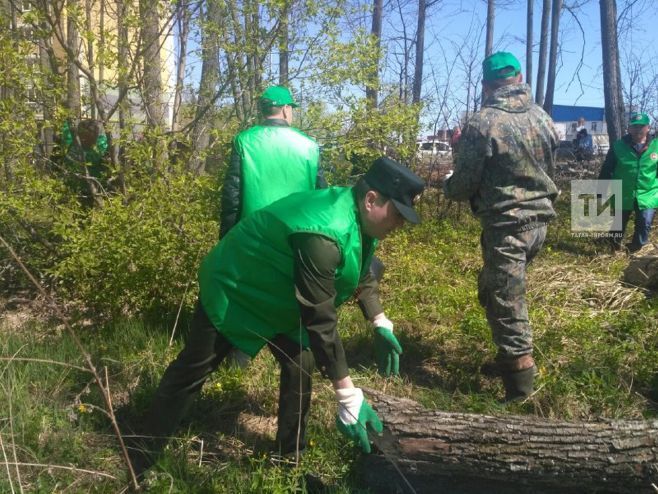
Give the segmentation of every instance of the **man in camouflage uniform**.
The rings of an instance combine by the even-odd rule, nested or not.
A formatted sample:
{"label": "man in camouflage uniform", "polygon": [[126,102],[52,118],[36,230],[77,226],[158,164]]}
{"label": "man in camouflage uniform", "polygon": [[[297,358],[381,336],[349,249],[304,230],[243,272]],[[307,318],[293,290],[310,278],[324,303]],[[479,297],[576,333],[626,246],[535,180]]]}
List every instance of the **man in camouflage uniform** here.
{"label": "man in camouflage uniform", "polygon": [[556,216],[552,204],[558,192],[550,176],[554,167],[554,153],[558,138],[551,119],[532,99],[530,86],[523,84],[519,61],[511,53],[497,52],[483,61],[483,91],[485,98],[481,111],[471,117],[463,131],[456,156],[454,173],[443,183],[446,198],[462,201],[469,200],[474,214],[481,219],[482,230],[481,243],[484,262],[478,281],[479,302],[484,307],[498,352],[496,359],[506,391],[505,401],[524,399],[532,393],[536,369],[532,354],[532,335],[525,298],[526,286],[526,265],[537,255],[546,237],[547,223]]}

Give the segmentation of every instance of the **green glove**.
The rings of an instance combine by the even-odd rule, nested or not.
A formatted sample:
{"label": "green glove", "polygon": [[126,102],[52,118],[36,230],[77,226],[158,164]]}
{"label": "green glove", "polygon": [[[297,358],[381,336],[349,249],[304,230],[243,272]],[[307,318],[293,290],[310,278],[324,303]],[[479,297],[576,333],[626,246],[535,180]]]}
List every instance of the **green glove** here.
{"label": "green glove", "polygon": [[370,442],[368,438],[368,431],[375,432],[381,434],[383,430],[383,426],[377,414],[367,402],[364,398],[361,388],[346,388],[336,390],[336,394],[339,404],[338,414],[336,418],[336,424],[339,431],[344,435],[358,444],[364,453],[371,453]]}
{"label": "green glove", "polygon": [[385,376],[394,376],[399,374],[399,356],[402,352],[402,347],[393,332],[393,323],[384,316],[376,318],[372,323],[376,325],[375,332],[374,343],[376,360],[378,365],[379,373]]}

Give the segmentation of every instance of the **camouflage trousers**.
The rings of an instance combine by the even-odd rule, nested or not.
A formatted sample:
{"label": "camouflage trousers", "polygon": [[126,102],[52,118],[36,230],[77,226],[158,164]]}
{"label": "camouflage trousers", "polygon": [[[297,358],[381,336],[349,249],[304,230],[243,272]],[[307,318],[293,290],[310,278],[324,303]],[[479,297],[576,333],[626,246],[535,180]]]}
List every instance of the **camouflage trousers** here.
{"label": "camouflage trousers", "polygon": [[484,264],[478,278],[478,296],[480,304],[484,307],[487,319],[492,331],[493,341],[498,348],[498,358],[503,359],[515,358],[532,352],[532,332],[529,322],[526,301],[526,267],[539,252],[545,240],[547,227],[543,226],[524,231],[490,228],[483,231],[481,237],[481,244]]}

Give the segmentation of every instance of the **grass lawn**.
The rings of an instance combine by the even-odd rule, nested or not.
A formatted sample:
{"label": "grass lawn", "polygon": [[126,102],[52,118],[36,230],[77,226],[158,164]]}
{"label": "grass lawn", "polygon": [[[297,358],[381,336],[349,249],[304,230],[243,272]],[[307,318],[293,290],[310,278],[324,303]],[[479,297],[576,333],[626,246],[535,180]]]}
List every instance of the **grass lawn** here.
{"label": "grass lawn", "polygon": [[[387,266],[381,289],[382,299],[404,349],[400,378],[386,379],[377,375],[371,345],[371,332],[353,303],[341,308],[339,324],[355,383],[419,401],[426,406],[443,410],[493,414],[527,414],[571,420],[594,420],[601,417],[634,419],[655,416],[654,378],[658,373],[658,301],[617,282],[628,258],[596,251],[590,239],[576,238],[570,234],[568,193],[558,200],[559,219],[550,226],[546,246],[529,271],[528,303],[535,336],[535,357],[540,371],[536,394],[527,403],[504,407],[497,403],[503,391],[499,381],[479,374],[479,367],[495,355],[484,313],[477,303],[476,282],[480,264],[479,227],[466,206],[426,204],[424,224],[401,231],[383,243],[379,254]],[[127,488],[127,475],[100,396],[75,345],[59,325],[32,319],[13,325],[6,316],[0,341],[0,452],[5,465],[0,470],[0,492],[84,492],[115,493]],[[317,473],[330,488],[325,492],[345,493],[368,492],[357,480],[354,467],[361,454],[340,436],[333,424],[336,407],[330,384],[316,375],[308,450],[299,468],[275,465],[265,452],[274,435],[279,372],[272,356],[265,350],[243,371],[223,367],[207,382],[195,406],[149,480],[150,492],[211,493],[276,493],[305,492],[303,473]],[[107,369],[114,407],[122,422],[138,422],[168,362],[179,352],[187,323],[184,317],[177,327],[178,337],[169,345],[172,323],[153,323],[136,319],[116,321],[101,327],[92,325],[76,329],[99,370]]]}

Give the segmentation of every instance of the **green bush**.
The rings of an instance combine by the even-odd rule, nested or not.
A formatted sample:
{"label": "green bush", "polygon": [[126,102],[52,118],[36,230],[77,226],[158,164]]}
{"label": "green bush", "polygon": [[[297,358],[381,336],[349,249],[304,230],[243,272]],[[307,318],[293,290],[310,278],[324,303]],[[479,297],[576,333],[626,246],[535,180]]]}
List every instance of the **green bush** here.
{"label": "green bush", "polygon": [[61,288],[68,298],[82,300],[88,308],[106,316],[178,307],[181,302],[190,307],[196,295],[196,271],[200,260],[216,241],[218,236],[216,216],[218,197],[211,178],[183,172],[155,178],[130,191],[129,198],[119,195],[109,197],[100,208],[92,209],[86,218],[79,222],[61,221],[54,227],[61,239],[61,258],[49,271],[58,279]]}

